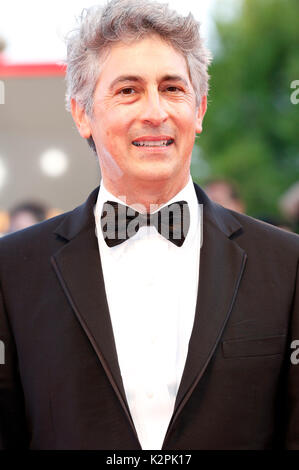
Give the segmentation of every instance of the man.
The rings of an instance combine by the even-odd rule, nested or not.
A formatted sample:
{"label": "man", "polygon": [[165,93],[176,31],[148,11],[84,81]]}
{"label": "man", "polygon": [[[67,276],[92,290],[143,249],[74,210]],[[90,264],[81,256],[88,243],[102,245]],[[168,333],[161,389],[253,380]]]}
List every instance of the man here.
{"label": "man", "polygon": [[[68,40],[67,102],[80,133],[98,153],[102,182],[83,205],[68,213],[3,239],[0,244],[0,337],[5,347],[5,361],[0,370],[1,447],[6,448],[61,449],[244,449],[299,448],[299,369],[293,349],[299,336],[298,237],[212,203],[190,176],[191,153],[196,133],[200,133],[206,108],[208,55],[192,16],[184,18],[158,4],[138,0],[110,2],[104,9],[91,9],[83,16],[78,30]],[[169,209],[168,234],[165,214]]]}

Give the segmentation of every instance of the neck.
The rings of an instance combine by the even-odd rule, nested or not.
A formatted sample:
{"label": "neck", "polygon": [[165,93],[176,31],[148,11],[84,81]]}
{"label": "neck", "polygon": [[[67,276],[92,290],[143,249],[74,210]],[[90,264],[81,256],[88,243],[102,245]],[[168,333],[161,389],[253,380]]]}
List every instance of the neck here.
{"label": "neck", "polygon": [[190,175],[189,173],[179,181],[168,180],[162,181],[150,181],[134,182],[134,184],[123,184],[113,185],[111,181],[107,180],[103,177],[103,183],[106,189],[112,194],[123,201],[127,205],[132,207],[142,213],[156,211],[161,206],[166,203],[182,190],[187,185]]}

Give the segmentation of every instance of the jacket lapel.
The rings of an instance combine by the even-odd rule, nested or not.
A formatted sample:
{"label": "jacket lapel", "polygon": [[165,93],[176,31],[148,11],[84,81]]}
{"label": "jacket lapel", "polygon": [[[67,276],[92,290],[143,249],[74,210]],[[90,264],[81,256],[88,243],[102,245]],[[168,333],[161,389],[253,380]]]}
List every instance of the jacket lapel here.
{"label": "jacket lapel", "polygon": [[238,290],[247,257],[245,253],[230,237],[242,230],[241,225],[228,211],[212,202],[198,186],[194,184],[199,203],[202,204],[203,228],[203,240],[200,257],[199,283],[194,323],[189,345],[187,358],[176,400],[173,414],[164,441],[164,446],[174,424],[204,373],[218,344],[231,312]]}
{"label": "jacket lapel", "polygon": [[97,239],[95,233],[95,224],[93,209],[96,202],[98,191],[98,187],[90,196],[85,204],[76,209],[65,218],[55,232],[60,237],[64,238],[66,243],[51,259],[52,264],[56,272],[59,281],[71,306],[90,341],[122,406],[137,439],[137,434],[130,413],[121,377],[107,301]]}

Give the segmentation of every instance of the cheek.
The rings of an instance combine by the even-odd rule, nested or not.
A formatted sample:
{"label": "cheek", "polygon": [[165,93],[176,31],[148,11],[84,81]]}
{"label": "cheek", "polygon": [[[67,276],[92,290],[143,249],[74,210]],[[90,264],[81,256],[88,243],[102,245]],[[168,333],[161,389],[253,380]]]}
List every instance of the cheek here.
{"label": "cheek", "polygon": [[128,115],[118,112],[110,113],[110,116],[102,120],[102,129],[104,138],[113,141],[127,138],[128,134],[130,121]]}
{"label": "cheek", "polygon": [[94,127],[93,125],[92,134],[97,141],[98,144],[107,148],[113,148],[117,139],[117,128],[108,122],[100,119]]}
{"label": "cheek", "polygon": [[192,108],[186,103],[185,106],[175,108],[175,113],[177,125],[183,132],[188,133],[189,131],[194,129],[196,124],[196,117],[194,109]]}
{"label": "cheek", "polygon": [[196,132],[196,130],[194,120],[190,119],[190,120],[187,119],[183,122],[181,122],[180,132],[181,136],[181,139],[185,146],[189,142],[192,146],[195,138]]}

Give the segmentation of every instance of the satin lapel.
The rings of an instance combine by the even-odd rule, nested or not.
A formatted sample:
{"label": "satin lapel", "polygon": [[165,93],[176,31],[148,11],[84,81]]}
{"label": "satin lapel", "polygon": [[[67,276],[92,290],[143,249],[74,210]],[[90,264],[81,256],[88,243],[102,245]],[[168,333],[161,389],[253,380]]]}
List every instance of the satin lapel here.
{"label": "satin lapel", "polygon": [[[94,349],[121,404],[137,438],[137,434],[129,411],[118,362],[114,338],[107,301],[101,264],[95,232],[95,223],[80,232],[63,246],[52,258],[52,264],[67,298],[84,331],[88,337]],[[61,228],[56,233],[62,232]],[[72,223],[63,225],[72,225]]]}
{"label": "satin lapel", "polygon": [[[176,420],[204,373],[218,344],[232,309],[238,290],[247,257],[244,251],[219,228],[219,223],[212,217],[211,201],[203,205],[203,242],[200,255],[199,283],[194,324],[190,340],[187,358],[182,378],[176,399],[174,411],[164,442],[164,444]],[[229,228],[230,222],[237,220],[231,217],[226,228],[228,233],[236,231]],[[237,222],[236,227],[241,227]]]}

